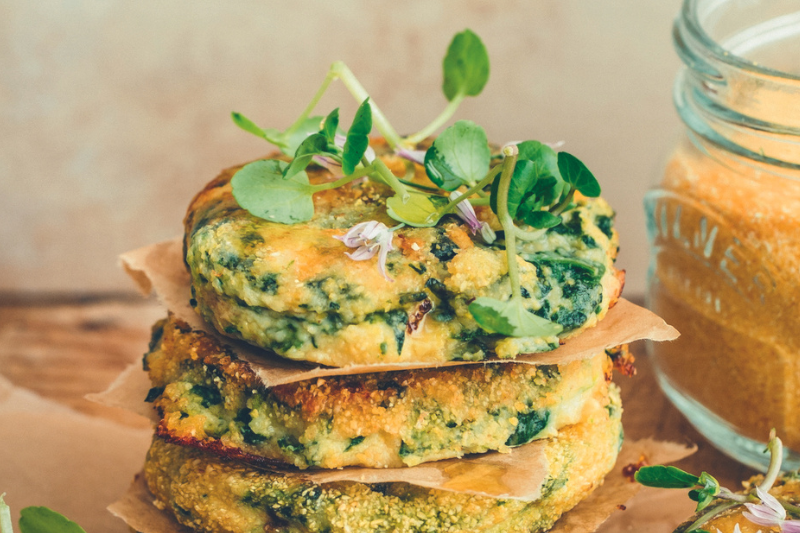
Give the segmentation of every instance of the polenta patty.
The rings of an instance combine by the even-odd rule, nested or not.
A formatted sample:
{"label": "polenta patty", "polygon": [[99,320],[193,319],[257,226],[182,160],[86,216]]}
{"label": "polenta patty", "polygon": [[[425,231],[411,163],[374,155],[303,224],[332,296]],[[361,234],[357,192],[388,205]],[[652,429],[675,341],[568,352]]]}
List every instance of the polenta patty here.
{"label": "polenta patty", "polygon": [[540,499],[533,502],[494,498],[423,488],[402,483],[367,484],[352,482],[318,484],[308,480],[263,472],[236,461],[225,459],[197,449],[170,444],[158,438],[154,440],[145,464],[145,478],[158,506],[171,512],[179,522],[201,532],[232,532],[337,533],[351,532],[442,533],[453,532],[536,533],[551,528],[560,515],[573,507],[601,484],[604,476],[613,468],[622,440],[618,397],[615,392],[613,402],[605,408],[599,407],[587,420],[562,430],[558,436],[544,441],[548,470]]}
{"label": "polenta patty", "polygon": [[588,404],[608,404],[611,362],[604,352],[588,360],[561,365],[536,366],[518,363],[473,364],[446,368],[330,377],[265,388],[250,366],[206,333],[191,330],[184,322],[171,318],[154,326],[151,348],[143,360],[153,385],[148,398],[162,415],[156,433],[174,442],[200,447],[255,463],[282,463],[301,467],[336,468],[345,466],[396,467],[494,450],[507,451],[512,447],[555,435],[561,427],[581,421]]}
{"label": "polenta patty", "polygon": [[[351,250],[334,237],[341,236],[357,223],[374,220],[393,227],[395,223],[386,215],[385,202],[392,189],[366,180],[314,195],[315,215],[310,221],[289,226],[257,218],[240,207],[232,195],[230,179],[240,168],[231,168],[212,181],[192,201],[185,220],[185,258],[192,278],[193,302],[203,318],[222,333],[276,352],[283,357],[335,366],[413,361],[481,360],[491,355],[506,357],[555,349],[561,340],[597,323],[621,293],[621,273],[613,269],[619,241],[613,226],[614,210],[602,199],[577,196],[573,206],[562,213],[562,223],[544,232],[538,241],[517,243],[522,293],[528,310],[564,327],[560,336],[513,338],[489,334],[478,326],[468,309],[470,303],[481,296],[505,300],[511,295],[503,237],[488,245],[454,215],[446,215],[435,228],[400,227],[393,234],[394,251],[389,251],[385,269],[394,281],[387,281],[376,266],[377,259],[356,262],[344,254]],[[329,172],[313,165],[307,169],[312,184],[331,180]],[[489,206],[477,207],[478,217],[500,228]],[[384,156],[389,167],[405,168],[397,156]],[[418,167],[416,181],[427,180],[422,167]]]}

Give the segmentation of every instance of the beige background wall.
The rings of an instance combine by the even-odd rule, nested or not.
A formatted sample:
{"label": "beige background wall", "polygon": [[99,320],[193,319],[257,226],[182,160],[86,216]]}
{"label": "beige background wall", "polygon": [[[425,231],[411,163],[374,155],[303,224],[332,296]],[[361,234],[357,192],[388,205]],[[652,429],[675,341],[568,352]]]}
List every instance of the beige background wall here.
{"label": "beige background wall", "polygon": [[[647,256],[642,199],[679,127],[671,106],[671,81],[679,64],[670,42],[670,27],[680,0],[389,1],[379,0],[310,1],[148,0],[0,0],[0,291],[129,291],[133,287],[116,266],[116,256],[125,250],[172,237],[180,232],[182,214],[192,195],[221,168],[261,156],[268,145],[236,129],[229,120],[230,110],[239,110],[265,126],[285,128],[305,106],[333,60],[344,59],[401,133],[421,128],[445,106],[441,90],[441,60],[452,34],[469,26],[483,38],[492,59],[492,76],[482,96],[463,104],[456,117],[476,120],[496,142],[527,138],[566,142],[565,148],[585,161],[600,179],[605,195],[617,209],[622,239],[621,266],[629,271],[628,296],[643,293]],[[321,114],[341,104],[344,124],[349,122],[355,107],[348,93],[339,85],[322,100]]]}

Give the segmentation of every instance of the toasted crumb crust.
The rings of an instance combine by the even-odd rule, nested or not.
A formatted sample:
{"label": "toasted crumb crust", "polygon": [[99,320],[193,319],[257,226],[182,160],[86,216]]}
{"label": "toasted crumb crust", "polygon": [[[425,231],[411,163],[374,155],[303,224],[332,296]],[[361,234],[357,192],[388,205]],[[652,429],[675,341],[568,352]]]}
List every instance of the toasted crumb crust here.
{"label": "toasted crumb crust", "polygon": [[395,467],[495,450],[507,452],[511,447],[554,435],[562,427],[580,421],[588,402],[607,404],[612,361],[603,353],[589,359],[562,365],[537,366],[513,363],[474,364],[446,368],[331,377],[266,388],[248,365],[210,336],[172,317],[155,325],[150,350],[143,359],[153,384],[149,397],[162,416],[157,428],[158,434],[174,442],[196,446],[256,463],[290,464],[299,467],[339,468],[344,466]]}
{"label": "toasted crumb crust", "polygon": [[257,532],[310,533],[376,532],[415,533],[483,532],[488,533],[535,533],[550,529],[560,515],[573,507],[599,485],[613,466],[622,441],[617,392],[609,409],[600,408],[584,422],[567,428],[556,437],[546,440],[546,455],[549,467],[541,498],[534,502],[498,499],[423,488],[402,483],[367,484],[351,482],[340,482],[321,485],[303,479],[272,474],[192,448],[174,445],[155,438],[145,464],[145,478],[158,506],[171,512],[179,522],[200,532],[253,533]]}
{"label": "toasted crumb crust", "polygon": [[[190,204],[185,221],[185,259],[191,275],[195,306],[203,318],[222,333],[276,352],[283,357],[335,366],[412,361],[482,360],[492,354],[503,357],[555,349],[560,341],[598,323],[619,295],[624,277],[613,267],[619,244],[611,207],[601,198],[576,197],[575,204],[563,213],[563,224],[547,231],[538,242],[518,242],[518,260],[525,304],[530,311],[564,326],[561,336],[514,338],[490,335],[479,327],[468,311],[469,303],[481,295],[506,300],[510,292],[503,241],[488,245],[455,216],[448,215],[434,228],[401,227],[394,232],[394,250],[388,253],[387,267],[392,283],[383,278],[376,265],[377,258],[355,262],[344,254],[350,250],[336,238],[360,221],[376,220],[391,227],[397,224],[385,214],[385,202],[392,190],[368,181],[314,194],[315,216],[310,221],[289,226],[257,218],[240,208],[233,197],[230,181],[239,167],[227,170],[205,187]],[[308,171],[311,182],[329,181],[328,172],[312,165]],[[477,208],[479,217],[500,229],[494,214],[486,206]],[[394,156],[386,156],[388,166],[405,169]],[[423,168],[418,167],[416,180],[426,180]],[[420,328],[413,315],[426,318]]]}

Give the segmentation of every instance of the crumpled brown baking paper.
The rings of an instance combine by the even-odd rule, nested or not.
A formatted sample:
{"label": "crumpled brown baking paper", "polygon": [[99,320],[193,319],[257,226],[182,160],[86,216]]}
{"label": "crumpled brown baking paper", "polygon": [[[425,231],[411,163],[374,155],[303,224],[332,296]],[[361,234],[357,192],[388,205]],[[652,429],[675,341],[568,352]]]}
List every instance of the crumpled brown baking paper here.
{"label": "crumpled brown baking paper", "polygon": [[[124,253],[120,258],[123,267],[131,275],[145,296],[154,290],[165,307],[195,329],[205,331],[233,349],[241,359],[246,360],[267,387],[320,377],[424,368],[454,366],[468,364],[480,364],[484,362],[413,363],[372,365],[356,365],[340,368],[324,367],[314,364],[288,360],[236,340],[221,336],[199,316],[191,306],[190,277],[183,262],[181,238],[177,238]],[[521,362],[531,364],[561,364],[590,357],[610,348],[638,340],[669,341],[678,337],[678,332],[655,314],[624,299],[620,300],[597,325],[568,340],[556,350],[550,352],[522,355],[512,360],[493,359],[488,361],[507,363]]]}
{"label": "crumpled brown baking paper", "polygon": [[[626,442],[614,467],[603,484],[572,510],[564,514],[550,533],[594,533],[615,511],[617,515],[601,527],[604,533],[619,533],[626,531],[624,518],[620,523],[620,505],[638,509],[638,519],[633,530],[651,533],[667,533],[692,514],[679,507],[672,521],[664,519],[665,509],[658,499],[650,498],[652,505],[651,512],[660,519],[660,528],[652,528],[648,518],[649,513],[631,500],[642,487],[632,482],[621,473],[626,465],[637,462],[644,454],[649,464],[660,464],[674,462],[693,453],[694,449],[674,443],[663,443],[649,440]],[[142,533],[188,533],[192,531],[178,524],[168,512],[161,511],[153,505],[153,497],[149,492],[140,473],[131,485],[126,495],[109,507],[110,511],[122,519],[132,528]],[[668,497],[671,493],[663,490],[658,493]]]}

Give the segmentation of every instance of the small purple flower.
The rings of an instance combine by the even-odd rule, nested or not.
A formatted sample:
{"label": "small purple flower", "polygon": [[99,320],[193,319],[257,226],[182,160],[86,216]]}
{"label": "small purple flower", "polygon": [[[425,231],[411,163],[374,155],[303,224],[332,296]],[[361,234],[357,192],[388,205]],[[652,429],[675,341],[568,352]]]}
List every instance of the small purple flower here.
{"label": "small purple flower", "polygon": [[[469,227],[473,235],[480,231],[481,236],[487,244],[491,244],[496,239],[496,235],[487,222],[478,221],[476,212],[467,199],[456,204],[456,213]],[[457,191],[453,191],[448,198],[452,201],[463,195]]]}
{"label": "small purple flower", "polygon": [[401,157],[420,165],[424,165],[424,161],[426,152],[425,150],[409,150],[401,148],[396,150],[396,154]]}
{"label": "small purple flower", "polygon": [[758,487],[756,487],[756,494],[762,502],[758,504],[752,503],[744,503],[748,510],[742,513],[745,518],[756,524],[769,527],[778,527],[784,533],[800,533],[800,520],[786,520],[786,512],[778,500],[767,492]]}
{"label": "small purple flower", "polygon": [[389,281],[395,281],[387,275],[385,266],[388,252],[394,250],[392,243],[393,231],[401,227],[389,228],[382,223],[375,221],[369,221],[356,224],[344,236],[334,236],[334,238],[341,241],[349,248],[357,248],[354,252],[345,254],[350,258],[357,261],[363,261],[371,258],[378,252],[378,265],[380,273]]}

